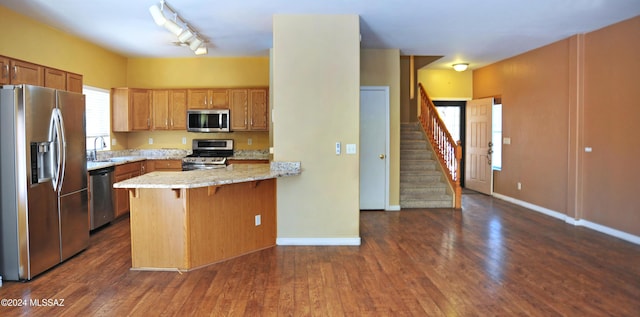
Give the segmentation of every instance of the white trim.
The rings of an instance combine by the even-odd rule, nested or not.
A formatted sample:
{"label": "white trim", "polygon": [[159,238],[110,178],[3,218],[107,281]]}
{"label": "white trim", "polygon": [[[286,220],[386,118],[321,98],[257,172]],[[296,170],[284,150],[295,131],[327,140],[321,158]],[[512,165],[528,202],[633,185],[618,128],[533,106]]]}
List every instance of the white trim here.
{"label": "white trim", "polygon": [[390,186],[389,182],[390,176],[390,95],[389,86],[360,86],[360,92],[364,91],[370,91],[383,90],[386,95],[385,117],[386,116],[385,124],[386,133],[385,156],[386,154],[385,165],[385,210],[390,210],[389,202]]}
{"label": "white trim", "polygon": [[626,241],[640,245],[640,236],[636,236],[619,230],[608,227],[582,219],[575,219],[560,212],[549,209],[510,197],[496,193],[493,193],[493,197],[509,202],[558,219],[575,226],[582,226]]}
{"label": "white trim", "polygon": [[304,246],[357,246],[361,245],[361,237],[355,238],[276,238],[276,245]]}
{"label": "white trim", "polygon": [[567,217],[565,214],[549,209],[539,206],[523,201],[507,196],[496,193],[493,193],[493,197],[518,205],[549,216],[565,221]]}
{"label": "white trim", "polygon": [[401,210],[401,206],[399,205],[389,205],[389,207],[385,210],[388,211],[399,211]]}
{"label": "white trim", "polygon": [[577,220],[576,226],[583,226],[596,231],[625,240],[632,243],[640,245],[640,236],[636,236],[619,230],[608,227],[595,223],[583,219]]}

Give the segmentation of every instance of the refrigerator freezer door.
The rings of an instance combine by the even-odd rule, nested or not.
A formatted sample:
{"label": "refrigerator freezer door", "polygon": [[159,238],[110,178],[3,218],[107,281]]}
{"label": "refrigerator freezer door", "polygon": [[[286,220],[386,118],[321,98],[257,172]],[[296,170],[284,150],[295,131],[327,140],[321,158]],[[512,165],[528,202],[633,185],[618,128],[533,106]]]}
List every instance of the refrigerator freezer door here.
{"label": "refrigerator freezer door", "polygon": [[76,193],[60,196],[60,213],[61,235],[61,260],[63,261],[67,259],[88,247],[89,239],[88,208],[88,194],[86,189]]}

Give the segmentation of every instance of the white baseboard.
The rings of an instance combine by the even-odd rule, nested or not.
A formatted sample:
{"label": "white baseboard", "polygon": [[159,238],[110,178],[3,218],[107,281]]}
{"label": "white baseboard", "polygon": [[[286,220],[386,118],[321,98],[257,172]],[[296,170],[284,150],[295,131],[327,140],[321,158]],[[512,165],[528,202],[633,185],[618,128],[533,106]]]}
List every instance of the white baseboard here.
{"label": "white baseboard", "polygon": [[357,246],[361,245],[361,240],[360,236],[355,238],[276,238],[276,245],[303,246]]}
{"label": "white baseboard", "polygon": [[401,206],[399,205],[390,205],[386,211],[399,211],[401,210]]}
{"label": "white baseboard", "polygon": [[549,216],[559,219],[575,226],[581,226],[606,234],[632,243],[640,245],[640,237],[615,229],[608,227],[582,219],[575,219],[566,215],[566,214],[552,210],[526,202],[507,196],[496,193],[493,193],[493,197],[518,205]]}

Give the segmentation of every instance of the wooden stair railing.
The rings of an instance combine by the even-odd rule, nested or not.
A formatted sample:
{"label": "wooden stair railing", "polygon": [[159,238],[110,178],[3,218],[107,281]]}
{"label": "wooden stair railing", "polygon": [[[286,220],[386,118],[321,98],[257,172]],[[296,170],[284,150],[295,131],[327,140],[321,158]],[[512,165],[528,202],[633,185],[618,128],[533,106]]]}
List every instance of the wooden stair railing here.
{"label": "wooden stair railing", "polygon": [[457,210],[461,208],[462,191],[460,184],[462,149],[461,141],[454,141],[451,135],[439,115],[432,101],[421,84],[419,84],[420,95],[421,99],[420,107],[421,111],[419,118],[421,125],[442,167],[447,175],[447,178],[454,192],[454,206]]}

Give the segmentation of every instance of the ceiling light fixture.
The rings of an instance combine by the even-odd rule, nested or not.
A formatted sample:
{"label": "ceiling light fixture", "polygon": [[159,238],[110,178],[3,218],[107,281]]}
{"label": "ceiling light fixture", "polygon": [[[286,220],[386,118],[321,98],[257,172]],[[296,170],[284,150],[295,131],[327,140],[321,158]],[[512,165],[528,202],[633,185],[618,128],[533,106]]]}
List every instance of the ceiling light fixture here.
{"label": "ceiling light fixture", "polygon": [[[191,50],[193,50],[196,55],[206,55],[208,52],[206,45],[206,41],[192,28],[186,23],[186,21],[178,16],[177,12],[167,5],[166,1],[161,0],[159,5],[153,5],[149,7],[149,11],[154,21],[158,26],[162,26],[177,37],[180,42],[189,46]],[[167,18],[164,13],[165,9],[173,16],[171,20]]]}
{"label": "ceiling light fixture", "polygon": [[452,65],[455,71],[461,72],[467,70],[467,69],[469,65],[468,63],[457,63]]}

